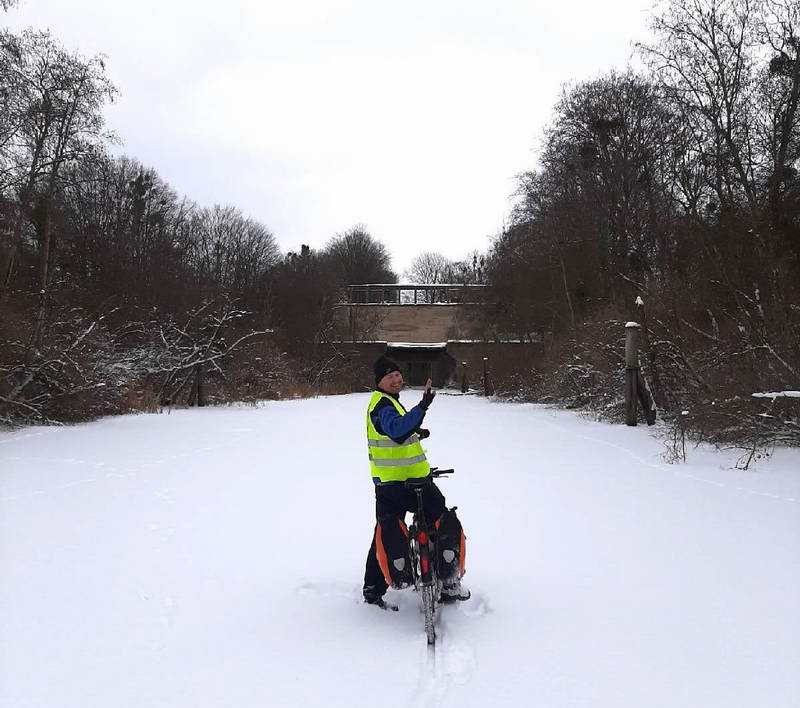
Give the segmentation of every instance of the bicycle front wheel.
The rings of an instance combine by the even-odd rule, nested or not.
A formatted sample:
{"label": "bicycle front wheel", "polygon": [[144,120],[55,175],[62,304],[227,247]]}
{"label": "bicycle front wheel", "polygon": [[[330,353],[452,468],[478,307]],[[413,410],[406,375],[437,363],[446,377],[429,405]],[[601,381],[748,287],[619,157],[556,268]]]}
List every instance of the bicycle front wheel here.
{"label": "bicycle front wheel", "polygon": [[435,645],[436,636],[434,620],[435,620],[435,599],[434,588],[431,584],[422,587],[422,597],[424,617],[425,629],[427,637],[427,645]]}

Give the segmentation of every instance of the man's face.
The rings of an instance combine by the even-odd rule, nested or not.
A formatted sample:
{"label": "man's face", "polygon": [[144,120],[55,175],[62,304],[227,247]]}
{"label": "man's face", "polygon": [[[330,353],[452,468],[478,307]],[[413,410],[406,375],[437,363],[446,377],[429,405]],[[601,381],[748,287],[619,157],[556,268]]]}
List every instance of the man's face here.
{"label": "man's face", "polygon": [[398,371],[393,371],[384,376],[379,383],[379,388],[389,393],[398,394],[402,390],[404,383],[402,374]]}

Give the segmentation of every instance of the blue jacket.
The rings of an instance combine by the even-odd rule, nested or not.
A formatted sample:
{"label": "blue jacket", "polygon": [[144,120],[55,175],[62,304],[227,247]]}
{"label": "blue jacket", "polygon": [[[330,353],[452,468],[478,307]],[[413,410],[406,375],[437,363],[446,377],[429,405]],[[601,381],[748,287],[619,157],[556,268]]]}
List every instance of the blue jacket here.
{"label": "blue jacket", "polygon": [[[389,401],[384,398],[376,405],[371,414],[373,424],[377,432],[387,436],[397,443],[401,444],[411,435],[418,431],[424,419],[426,411],[418,404],[403,415],[399,414],[395,407]],[[399,403],[399,397],[381,390],[385,395],[393,398]],[[406,409],[400,404],[404,411]]]}

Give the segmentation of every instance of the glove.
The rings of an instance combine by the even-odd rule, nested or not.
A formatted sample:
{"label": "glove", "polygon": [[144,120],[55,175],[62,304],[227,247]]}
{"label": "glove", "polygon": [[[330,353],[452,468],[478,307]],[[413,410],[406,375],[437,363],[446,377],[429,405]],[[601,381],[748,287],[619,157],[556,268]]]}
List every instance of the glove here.
{"label": "glove", "polygon": [[430,435],[430,431],[426,429],[422,428],[417,429],[417,433],[420,439],[425,439],[429,437]]}
{"label": "glove", "polygon": [[426,389],[422,397],[422,399],[419,405],[426,411],[433,401],[436,393],[433,389]]}

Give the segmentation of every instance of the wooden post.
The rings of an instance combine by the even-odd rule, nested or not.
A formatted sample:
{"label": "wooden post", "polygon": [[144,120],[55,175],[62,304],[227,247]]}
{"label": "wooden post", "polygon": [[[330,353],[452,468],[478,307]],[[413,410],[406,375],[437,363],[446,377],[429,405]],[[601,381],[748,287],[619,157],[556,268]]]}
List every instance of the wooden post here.
{"label": "wooden post", "polygon": [[628,322],[626,326],[625,359],[626,370],[625,375],[625,409],[626,425],[631,426],[637,426],[637,404],[638,356],[638,340],[640,325],[634,322]]}
{"label": "wooden post", "polygon": [[206,401],[204,379],[204,366],[202,363],[197,365],[197,406],[202,407],[206,406]]}
{"label": "wooden post", "polygon": [[489,376],[488,365],[489,357],[483,357],[483,386],[484,396],[489,396],[493,394],[493,392]]}
{"label": "wooden post", "polygon": [[193,370],[193,379],[188,401],[189,406],[192,407],[196,406],[201,407],[205,406],[205,392],[203,378],[203,365],[199,363],[194,365]]}
{"label": "wooden post", "polygon": [[467,371],[467,362],[462,360],[462,373],[461,392],[465,394],[468,390]]}

